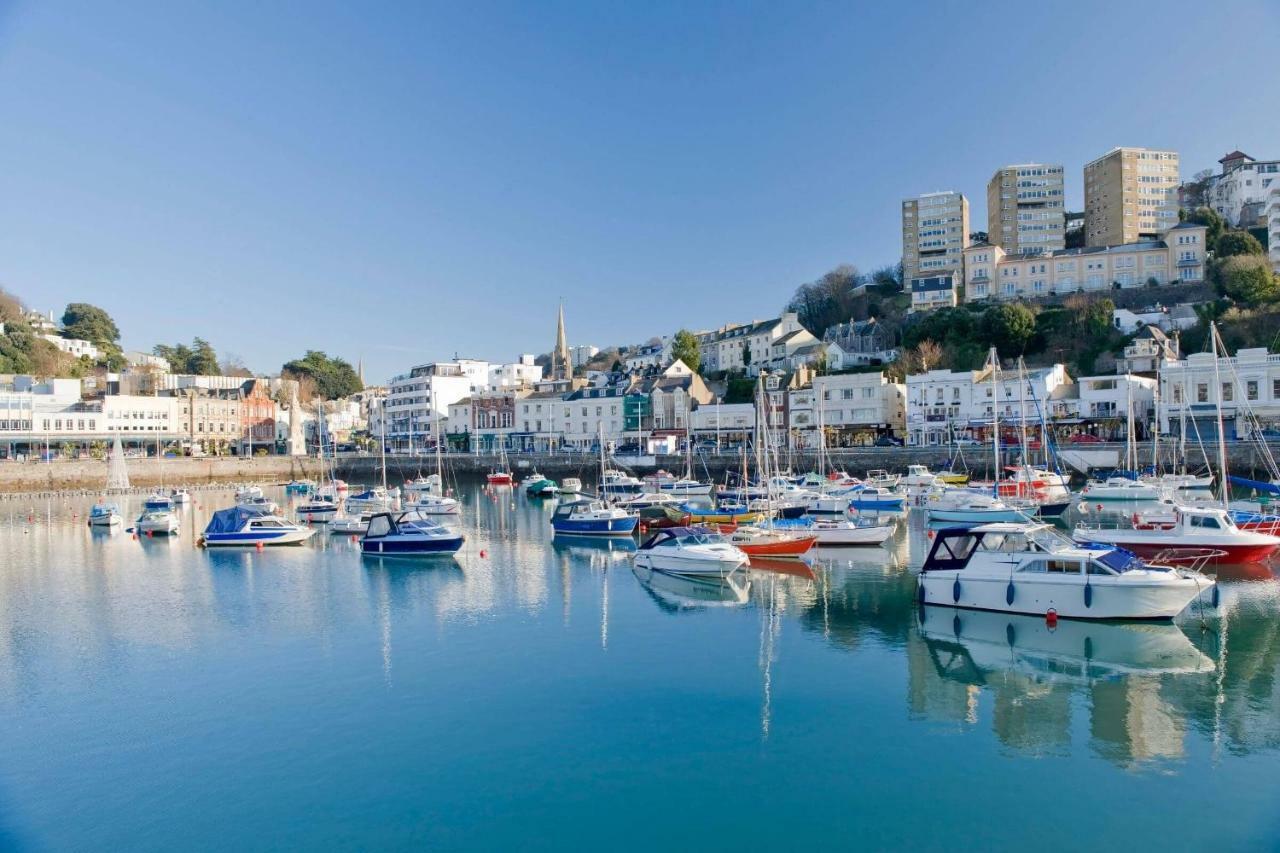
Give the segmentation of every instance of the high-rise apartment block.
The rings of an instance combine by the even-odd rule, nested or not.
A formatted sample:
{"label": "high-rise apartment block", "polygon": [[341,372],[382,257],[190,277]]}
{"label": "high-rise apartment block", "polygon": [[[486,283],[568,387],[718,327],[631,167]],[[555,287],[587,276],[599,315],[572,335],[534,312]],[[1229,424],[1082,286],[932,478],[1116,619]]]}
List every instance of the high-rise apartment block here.
{"label": "high-rise apartment block", "polygon": [[1154,240],[1178,223],[1179,158],[1177,152],[1132,148],[1116,148],[1084,166],[1085,202],[1085,241],[1087,246],[1106,246]]}
{"label": "high-rise apartment block", "polygon": [[988,242],[999,247],[1007,254],[1030,254],[1057,251],[1065,248],[1064,199],[1064,172],[1061,164],[1024,164],[1004,166],[998,169],[987,185]]}
{"label": "high-rise apartment block", "polygon": [[913,279],[943,275],[954,275],[957,282],[961,281],[963,270],[963,252],[969,241],[969,202],[962,193],[948,191],[927,194],[902,201],[903,281],[908,291]]}

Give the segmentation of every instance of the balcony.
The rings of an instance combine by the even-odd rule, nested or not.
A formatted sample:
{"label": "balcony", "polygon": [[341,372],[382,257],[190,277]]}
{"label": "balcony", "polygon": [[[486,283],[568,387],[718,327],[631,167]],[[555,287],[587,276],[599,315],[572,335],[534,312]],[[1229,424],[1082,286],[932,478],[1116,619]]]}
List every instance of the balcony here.
{"label": "balcony", "polygon": [[1199,266],[1203,262],[1199,259],[1179,259],[1176,263],[1177,266],[1181,268]]}

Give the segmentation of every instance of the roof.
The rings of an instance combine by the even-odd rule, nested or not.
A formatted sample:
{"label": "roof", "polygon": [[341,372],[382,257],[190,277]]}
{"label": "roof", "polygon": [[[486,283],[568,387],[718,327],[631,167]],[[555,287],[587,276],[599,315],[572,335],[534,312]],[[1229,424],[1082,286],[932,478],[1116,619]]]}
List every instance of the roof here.
{"label": "roof", "polygon": [[798,338],[809,334],[808,330],[802,329],[797,330],[782,336],[778,338],[773,342],[775,345],[780,344],[787,344],[793,342]]}
{"label": "roof", "polygon": [[1218,163],[1224,163],[1239,159],[1246,159],[1253,160],[1254,158],[1237,149],[1227,154],[1222,158],[1219,159]]}
{"label": "roof", "polygon": [[1202,229],[1206,229],[1206,226],[1202,224],[1189,221],[1184,221],[1168,230],[1180,230],[1196,228]]}

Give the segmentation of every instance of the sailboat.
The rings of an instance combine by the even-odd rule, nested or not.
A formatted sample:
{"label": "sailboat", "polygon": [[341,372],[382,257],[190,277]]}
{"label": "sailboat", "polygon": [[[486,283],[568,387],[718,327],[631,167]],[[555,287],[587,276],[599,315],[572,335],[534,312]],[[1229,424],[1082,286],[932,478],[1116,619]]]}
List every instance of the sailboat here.
{"label": "sailboat", "polygon": [[[635,531],[640,519],[620,508],[610,505],[603,500],[580,500],[557,504],[550,521],[555,534],[565,534],[595,536],[629,536]],[[601,423],[599,437],[600,459],[600,475],[603,483],[607,471],[603,427]]]}
{"label": "sailboat", "polygon": [[693,442],[691,427],[691,398],[686,396],[685,409],[685,451],[686,461],[685,472],[682,478],[665,481],[659,484],[659,491],[663,493],[681,497],[700,496],[709,496],[713,489],[712,484],[700,482],[694,477],[692,448]]}
{"label": "sailboat", "polygon": [[[316,490],[309,498],[298,505],[295,509],[297,517],[310,523],[328,523],[338,512],[337,494],[339,490],[336,479]],[[317,442],[320,484],[326,483],[325,473],[324,427],[325,423],[323,405],[317,398]]]}
{"label": "sailboat", "polygon": [[1139,481],[1137,477],[1137,451],[1134,420],[1131,377],[1126,375],[1127,397],[1127,434],[1125,462],[1127,475],[1115,475],[1102,482],[1091,482],[1084,487],[1081,495],[1088,501],[1158,501],[1165,497],[1164,489],[1159,484]]}
{"label": "sailboat", "polygon": [[426,488],[421,490],[415,489],[410,493],[417,495],[406,507],[422,515],[459,515],[460,505],[458,500],[445,494],[442,448],[438,413],[435,414],[435,421],[436,448],[435,446],[436,470],[434,474],[426,478]]}
{"label": "sailboat", "polygon": [[509,463],[507,457],[505,447],[505,442],[499,442],[499,458],[497,466],[487,474],[486,478],[488,485],[511,485],[513,481]]}

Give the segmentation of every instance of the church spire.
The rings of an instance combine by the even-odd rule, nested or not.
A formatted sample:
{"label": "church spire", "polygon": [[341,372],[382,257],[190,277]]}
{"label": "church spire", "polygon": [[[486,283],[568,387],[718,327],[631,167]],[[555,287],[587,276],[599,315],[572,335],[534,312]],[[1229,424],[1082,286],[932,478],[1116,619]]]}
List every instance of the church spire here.
{"label": "church spire", "polygon": [[552,379],[572,379],[572,367],[570,363],[570,355],[565,332],[563,302],[559,308],[556,343],[552,355]]}

